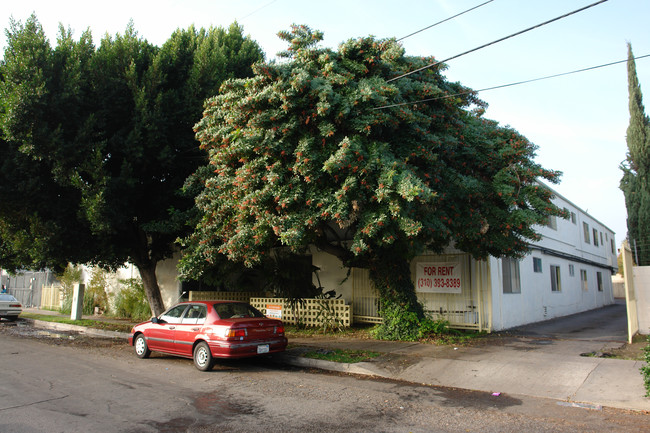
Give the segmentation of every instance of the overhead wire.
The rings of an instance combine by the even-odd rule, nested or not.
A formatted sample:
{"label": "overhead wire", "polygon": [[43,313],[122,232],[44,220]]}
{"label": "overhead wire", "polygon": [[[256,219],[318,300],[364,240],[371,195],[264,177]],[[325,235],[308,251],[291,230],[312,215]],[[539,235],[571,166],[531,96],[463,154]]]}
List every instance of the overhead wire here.
{"label": "overhead wire", "polygon": [[488,43],[440,61],[435,62],[396,77],[387,80],[388,83],[414,74],[441,64],[487,47],[522,34],[541,27],[567,17],[583,11],[608,1],[609,0],[601,0],[557,17],[509,35]]}
{"label": "overhead wire", "polygon": [[[627,59],[585,68],[536,78],[500,85],[485,88],[477,90],[471,90],[463,92],[419,100],[387,105],[373,108],[373,110],[383,109],[428,102],[445,99],[492,90],[514,86],[564,76],[588,71],[623,63],[628,61],[631,59]],[[640,56],[636,56],[631,60],[636,60],[650,57],[650,54]]]}
{"label": "overhead wire", "polygon": [[399,42],[410,37],[429,29],[445,22],[462,15],[476,9],[494,1],[495,0],[489,0],[478,5],[457,14],[437,22],[421,29],[400,38],[395,41]]}
{"label": "overhead wire", "polygon": [[269,6],[277,1],[278,0],[273,0],[261,6],[244,16],[240,18],[239,17],[239,21],[242,21],[247,18],[253,15],[263,9]]}

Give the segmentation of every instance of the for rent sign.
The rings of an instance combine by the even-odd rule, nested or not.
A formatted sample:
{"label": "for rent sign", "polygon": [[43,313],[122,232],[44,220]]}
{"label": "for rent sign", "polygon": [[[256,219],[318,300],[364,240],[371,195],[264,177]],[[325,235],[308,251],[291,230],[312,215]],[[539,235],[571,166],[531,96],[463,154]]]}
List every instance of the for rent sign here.
{"label": "for rent sign", "polygon": [[446,262],[440,263],[429,262],[425,263],[418,263],[416,271],[416,291],[420,292],[439,293],[461,293],[461,285],[462,281],[461,274],[461,268],[459,262]]}

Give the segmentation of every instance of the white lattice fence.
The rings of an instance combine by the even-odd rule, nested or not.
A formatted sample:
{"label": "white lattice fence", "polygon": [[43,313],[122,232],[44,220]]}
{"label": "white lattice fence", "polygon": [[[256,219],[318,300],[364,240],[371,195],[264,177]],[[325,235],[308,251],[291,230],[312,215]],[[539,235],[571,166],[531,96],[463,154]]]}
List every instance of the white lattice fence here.
{"label": "white lattice fence", "polygon": [[225,300],[245,302],[250,303],[250,299],[254,297],[259,297],[265,294],[258,292],[228,292],[206,291],[189,291],[189,301],[204,300]]}
{"label": "white lattice fence", "polygon": [[297,304],[295,311],[291,309],[287,300],[283,298],[250,298],[250,304],[265,314],[267,314],[267,305],[280,306],[282,310],[282,320],[287,323],[295,324],[301,322],[308,326],[322,326],[324,321],[334,319],[338,321],[343,326],[348,328],[351,324],[351,311],[350,306],[345,304],[345,300],[341,299],[304,299],[304,304]]}

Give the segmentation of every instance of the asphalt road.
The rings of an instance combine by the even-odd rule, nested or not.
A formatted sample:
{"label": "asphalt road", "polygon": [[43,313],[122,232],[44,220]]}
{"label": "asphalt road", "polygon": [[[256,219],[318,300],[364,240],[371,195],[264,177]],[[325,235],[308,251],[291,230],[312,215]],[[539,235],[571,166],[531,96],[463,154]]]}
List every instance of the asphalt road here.
{"label": "asphalt road", "polygon": [[0,326],[0,431],[16,433],[57,432],[302,432],[523,432],[605,431],[614,432],[649,431],[648,415],[609,409],[598,411],[559,406],[555,400],[505,396],[497,397],[483,393],[287,368],[265,359],[247,361],[219,362],[212,372],[202,373],[195,369],[191,360],[155,355],[147,360],[138,359],[123,341],[61,334],[57,335],[3,322]]}

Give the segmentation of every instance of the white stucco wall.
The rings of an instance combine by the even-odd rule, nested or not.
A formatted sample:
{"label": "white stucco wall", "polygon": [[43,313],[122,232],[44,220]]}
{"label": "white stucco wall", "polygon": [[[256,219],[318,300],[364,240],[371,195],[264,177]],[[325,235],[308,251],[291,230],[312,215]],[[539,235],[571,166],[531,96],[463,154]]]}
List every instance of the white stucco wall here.
{"label": "white stucco wall", "polygon": [[[323,292],[335,289],[337,296],[340,295],[349,302],[353,297],[353,280],[352,276],[346,279],[348,269],[344,267],[340,260],[331,254],[325,253],[311,246],[312,264],[320,269],[318,275],[320,279],[320,283],[323,287]],[[318,287],[319,282],[314,275],[312,283]]]}
{"label": "white stucco wall", "polygon": [[[169,259],[159,262],[156,269],[156,274],[165,308],[167,308],[177,302],[181,294],[180,288],[181,284],[178,278],[177,265],[181,254],[177,254]],[[107,278],[108,286],[106,290],[109,295],[109,302],[120,289],[121,285],[120,280],[125,280],[133,278],[141,278],[138,270],[133,264],[126,264],[115,272],[107,274]],[[91,279],[92,273],[92,269],[84,266],[82,278],[83,282],[87,285]]]}
{"label": "white stucco wall", "polygon": [[645,335],[650,335],[650,266],[635,267],[633,268],[634,272],[634,285],[636,294],[638,322],[639,326],[639,333]]}
{"label": "white stucco wall", "polygon": [[[493,330],[501,330],[585,311],[608,305],[614,302],[610,272],[605,269],[544,254],[537,250],[520,261],[521,293],[503,293],[501,260],[492,258],[491,268],[493,295]],[[560,266],[561,291],[555,292],[551,290],[551,280],[550,269],[551,265]],[[533,257],[542,258],[542,273],[533,272]],[[583,290],[580,275],[583,268],[587,273],[587,291]],[[602,291],[598,291],[596,272],[601,272],[603,285]],[[569,274],[569,264],[573,264],[574,274]]]}
{"label": "white stucco wall", "polygon": [[[614,232],[563,197],[556,195],[554,203],[569,212],[571,216],[568,220],[557,218],[553,227],[545,226],[537,228],[543,238],[532,247],[531,253],[519,262],[521,289],[521,293],[503,293],[503,280],[501,259],[491,258],[493,330],[501,330],[589,310],[612,304],[614,300],[611,269],[617,267]],[[551,266],[560,266],[561,291],[551,291]],[[588,290],[582,289],[580,270],[586,270]],[[533,258],[541,259],[541,272],[534,272]],[[602,282],[602,292],[597,289],[597,272],[601,272]],[[587,224],[589,236],[585,240],[583,223]],[[595,228],[597,243],[593,242]],[[570,264],[573,268],[573,275],[570,274]]]}

